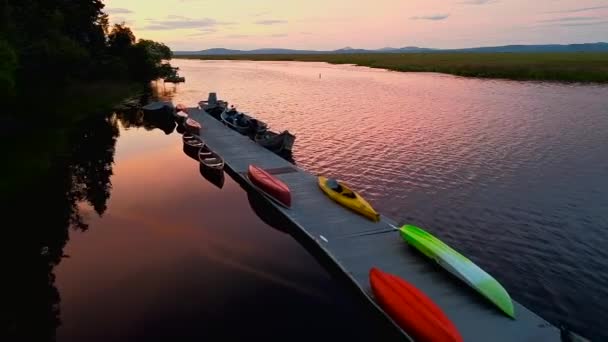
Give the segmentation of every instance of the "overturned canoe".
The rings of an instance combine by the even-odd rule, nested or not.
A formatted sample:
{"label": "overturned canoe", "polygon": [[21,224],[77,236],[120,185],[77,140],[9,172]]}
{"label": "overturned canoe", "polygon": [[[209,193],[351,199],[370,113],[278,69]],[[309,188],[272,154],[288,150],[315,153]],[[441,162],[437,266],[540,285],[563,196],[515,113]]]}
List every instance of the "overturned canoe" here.
{"label": "overturned canoe", "polygon": [[400,230],[401,236],[411,245],[428,257],[434,260],[447,271],[456,276],[496,305],[502,311],[511,318],[515,318],[513,303],[509,295],[502,285],[486,272],[471,261],[429,233],[415,226],[409,225],[404,225]]}
{"label": "overturned canoe", "polygon": [[250,181],[260,192],[279,204],[287,208],[291,207],[291,193],[289,188],[287,185],[277,178],[261,168],[254,165],[249,165],[247,177]]}
{"label": "overturned canoe", "polygon": [[200,130],[202,127],[202,125],[198,122],[195,120],[191,118],[188,118],[185,122],[184,126],[185,126],[186,131],[192,134],[200,134]]}
{"label": "overturned canoe", "polygon": [[375,299],[382,308],[400,327],[417,341],[432,342],[459,342],[464,341],[454,325],[443,311],[427,296],[419,289],[397,276],[382,271],[376,268],[372,268],[369,273],[370,283]]}

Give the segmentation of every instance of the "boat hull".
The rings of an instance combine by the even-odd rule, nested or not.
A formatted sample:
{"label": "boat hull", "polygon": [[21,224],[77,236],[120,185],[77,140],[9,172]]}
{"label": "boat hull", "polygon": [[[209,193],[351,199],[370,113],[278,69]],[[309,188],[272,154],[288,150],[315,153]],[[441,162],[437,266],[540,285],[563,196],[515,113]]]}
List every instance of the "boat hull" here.
{"label": "boat hull", "polygon": [[340,193],[337,192],[328,187],[326,183],[328,179],[322,176],[318,176],[318,182],[319,186],[324,193],[333,200],[345,207],[375,222],[379,221],[380,216],[367,201],[358,194],[350,189],[342,183],[339,184],[347,191],[351,193],[356,197],[353,198],[347,197]]}
{"label": "boat hull", "polygon": [[486,272],[471,261],[429,233],[415,226],[409,225],[404,225],[400,230],[401,235],[406,241],[410,245],[414,247],[428,257],[436,261],[439,265],[474,289],[499,308],[504,313],[511,318],[515,318],[514,306],[509,295],[502,285]]}
{"label": "boat hull", "polygon": [[211,150],[206,146],[202,146],[198,151],[198,159],[201,164],[205,167],[213,170],[222,171],[225,165],[224,159],[216,153]]}
{"label": "boat hull", "polygon": [[257,143],[270,150],[277,153],[286,152],[291,152],[295,141],[295,136],[288,131],[283,131],[285,132],[279,134],[271,132],[265,132],[264,134],[256,135],[254,139]]}
{"label": "boat hull", "polygon": [[369,275],[371,287],[377,302],[390,317],[405,331],[417,341],[450,342],[459,342],[464,341],[454,325],[443,311],[428,297],[421,291],[404,280],[396,276],[382,271],[376,268],[372,268]]}
{"label": "boat hull", "polygon": [[291,207],[291,194],[288,186],[280,180],[261,168],[251,164],[248,169],[248,173],[247,175],[252,184],[260,190],[266,195],[270,197],[277,202],[287,208]]}

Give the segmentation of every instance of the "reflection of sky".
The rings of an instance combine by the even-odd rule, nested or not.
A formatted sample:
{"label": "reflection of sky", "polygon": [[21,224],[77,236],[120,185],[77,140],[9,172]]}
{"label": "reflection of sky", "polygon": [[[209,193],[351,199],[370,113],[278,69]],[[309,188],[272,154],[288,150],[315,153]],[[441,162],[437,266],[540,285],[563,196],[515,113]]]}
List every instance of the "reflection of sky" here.
{"label": "reflection of sky", "polygon": [[[277,305],[288,305],[291,299],[296,311],[299,302],[325,306],[334,301],[336,286],[311,256],[289,236],[263,224],[250,207],[245,191],[228,177],[222,191],[209,183],[199,173],[198,164],[181,152],[181,138],[176,133],[166,137],[160,130],[149,132],[142,129],[122,130],[117,146],[111,196],[106,213],[100,218],[85,205],[80,205],[91,228],[83,233],[72,231],[65,252],[69,256],[56,268],[57,286],[61,295],[61,318],[63,323],[59,331],[60,340],[107,338],[111,340],[137,332],[134,327],[153,318],[167,324],[171,312],[199,322],[186,324],[184,330],[192,329],[208,320],[214,321],[231,320],[229,306],[238,306],[245,299],[260,310],[260,320],[265,314],[264,305],[267,301],[270,309]],[[272,294],[270,298],[256,298],[256,292]],[[271,304],[282,297],[281,303]]]}
{"label": "reflection of sky", "polygon": [[536,1],[514,0],[411,0],[407,1],[391,0],[362,1],[342,0],[294,0],[290,1],[256,0],[193,1],[189,0],[144,1],[138,0],[106,0],[106,8],[112,22],[125,22],[133,28],[138,37],[163,41],[175,50],[197,50],[216,47],[237,48],[269,48],[336,49],[348,46],[367,48],[418,46],[440,48],[452,48],[491,45],[518,44],[573,43],[605,41],[608,28],[608,4],[601,0],[540,0]]}

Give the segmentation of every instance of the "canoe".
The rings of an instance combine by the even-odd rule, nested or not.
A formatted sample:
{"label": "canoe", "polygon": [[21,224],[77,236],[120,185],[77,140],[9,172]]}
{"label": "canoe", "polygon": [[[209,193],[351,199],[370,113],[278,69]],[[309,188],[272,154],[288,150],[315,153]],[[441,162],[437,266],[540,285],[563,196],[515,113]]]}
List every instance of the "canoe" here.
{"label": "canoe", "polygon": [[198,159],[201,164],[206,167],[210,169],[217,170],[223,170],[225,164],[223,158],[216,153],[211,150],[206,146],[202,146],[198,152]]}
{"label": "canoe", "polygon": [[296,138],[296,137],[287,130],[279,134],[271,131],[266,131],[256,135],[253,140],[262,146],[272,151],[277,153],[286,152],[291,152]]}
{"label": "canoe", "polygon": [[349,188],[344,184],[335,180],[320,176],[319,175],[318,180],[319,186],[324,193],[333,200],[345,207],[354,211],[362,215],[375,222],[379,221],[380,216],[367,201],[358,194]]}
{"label": "canoe", "polygon": [[261,168],[254,165],[249,165],[247,177],[254,186],[261,192],[275,202],[287,208],[291,208],[291,194],[288,186],[280,180]]}
{"label": "canoe", "polygon": [[199,149],[205,145],[204,141],[199,137],[191,134],[185,133],[182,137],[182,138],[184,145]]}
{"label": "canoe", "polygon": [[461,342],[463,339],[455,326],[444,312],[427,296],[423,292],[399,277],[382,271],[376,268],[371,268],[369,275],[372,291],[377,302],[388,315],[409,335],[416,341],[429,342]]}
{"label": "canoe", "polygon": [[509,317],[515,318],[515,314],[512,300],[507,292],[499,282],[471,261],[429,233],[415,226],[409,225],[404,225],[400,230],[401,236],[406,240],[408,244],[414,247],[428,257],[434,260],[443,268],[460,279],[481,294],[495,305]]}
{"label": "canoe", "polygon": [[185,125],[184,125],[187,132],[194,134],[200,134],[200,130],[202,127],[200,123],[195,120],[191,118],[189,118],[185,121]]}

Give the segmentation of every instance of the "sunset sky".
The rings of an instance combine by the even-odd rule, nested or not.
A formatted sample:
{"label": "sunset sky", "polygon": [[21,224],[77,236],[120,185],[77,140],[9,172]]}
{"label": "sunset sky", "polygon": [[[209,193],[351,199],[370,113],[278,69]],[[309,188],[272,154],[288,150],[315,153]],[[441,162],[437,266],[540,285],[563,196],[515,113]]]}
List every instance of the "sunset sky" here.
{"label": "sunset sky", "polygon": [[215,47],[246,49],[270,47],[305,49],[335,49],[347,46],[358,48],[372,48],[414,46],[440,48],[449,48],[517,44],[574,43],[608,41],[608,0],[364,0],[169,0],[159,1],[137,0],[105,0],[106,10],[112,22],[126,22],[138,37],[162,41],[174,50],[198,50]]}

